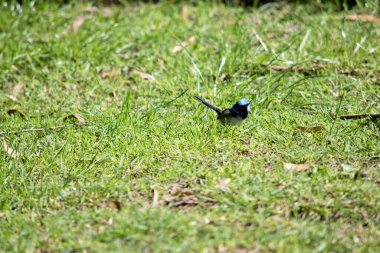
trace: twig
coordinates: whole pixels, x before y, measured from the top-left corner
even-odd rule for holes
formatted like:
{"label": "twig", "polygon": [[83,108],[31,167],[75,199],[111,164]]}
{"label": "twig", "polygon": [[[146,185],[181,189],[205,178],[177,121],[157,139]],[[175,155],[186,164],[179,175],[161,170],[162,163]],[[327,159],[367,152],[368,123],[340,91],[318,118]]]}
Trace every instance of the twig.
{"label": "twig", "polygon": [[81,125],[86,125],[87,123],[88,122],[84,122],[82,123],[76,123],[63,125],[50,127],[44,128],[36,128],[26,129],[15,131],[8,131],[0,132],[0,135],[6,135],[23,133],[32,132],[36,132],[51,131],[58,130],[63,128],[76,126]]}
{"label": "twig", "polygon": [[368,118],[368,116],[371,120],[380,119],[380,114],[352,114],[350,115],[340,115],[339,118],[344,120],[349,119],[357,119]]}
{"label": "twig", "polygon": [[310,67],[302,66],[288,66],[290,67],[285,66],[269,65],[262,64],[263,67],[273,70],[278,71],[293,70],[303,72],[307,72],[314,71],[322,69],[324,69],[326,66],[322,64],[315,65]]}
{"label": "twig", "polygon": [[[318,70],[322,70],[326,69],[326,65],[322,64],[318,64],[310,66],[295,66],[297,65],[287,66],[276,65],[266,64],[262,64],[261,66],[267,69],[273,70],[276,71],[298,71],[304,73],[316,72]],[[366,69],[361,69],[355,68],[357,69],[337,69],[338,74],[340,74],[348,76],[367,76],[371,77],[372,75],[376,77],[379,73],[376,71],[371,72],[370,70]],[[374,78],[375,81],[379,80],[379,78]]]}

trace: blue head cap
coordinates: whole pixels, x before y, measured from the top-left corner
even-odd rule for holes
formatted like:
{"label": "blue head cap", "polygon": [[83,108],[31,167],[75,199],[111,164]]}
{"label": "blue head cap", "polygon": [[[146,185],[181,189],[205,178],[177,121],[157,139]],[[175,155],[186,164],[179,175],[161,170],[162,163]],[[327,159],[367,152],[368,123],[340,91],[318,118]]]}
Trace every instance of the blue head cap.
{"label": "blue head cap", "polygon": [[243,110],[239,108],[245,108],[245,109],[247,112],[250,111],[250,100],[245,98],[241,99],[232,107],[238,110],[239,111]]}
{"label": "blue head cap", "polygon": [[250,104],[250,100],[245,98],[241,99],[236,103],[240,106],[248,106]]}

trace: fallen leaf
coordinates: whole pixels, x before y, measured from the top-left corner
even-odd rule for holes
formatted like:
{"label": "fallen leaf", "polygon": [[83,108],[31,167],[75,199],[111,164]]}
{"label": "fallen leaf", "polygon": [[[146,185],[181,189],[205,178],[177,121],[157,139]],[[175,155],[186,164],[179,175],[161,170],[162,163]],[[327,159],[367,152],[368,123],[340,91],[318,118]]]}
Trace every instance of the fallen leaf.
{"label": "fallen leaf", "polygon": [[339,91],[333,91],[332,94],[334,98],[338,98],[342,96],[341,95]]}
{"label": "fallen leaf", "polygon": [[344,120],[349,119],[355,119],[370,118],[371,120],[380,119],[380,114],[351,114],[347,115],[340,115],[339,118]]}
{"label": "fallen leaf", "polygon": [[113,201],[108,201],[105,203],[105,207],[106,206],[110,208],[115,209],[118,211],[122,210],[121,209],[121,203],[117,200],[111,200]]}
{"label": "fallen leaf", "polygon": [[82,12],[88,12],[92,13],[97,12],[100,10],[95,6],[86,6],[80,9]]}
{"label": "fallen leaf", "polygon": [[181,192],[182,188],[180,184],[176,183],[175,183],[171,186],[170,193],[172,195],[176,195]]}
{"label": "fallen leaf", "polygon": [[86,124],[86,120],[79,114],[71,114],[66,116],[62,119],[65,121],[68,120],[73,119],[77,121],[81,124]]}
{"label": "fallen leaf", "polygon": [[181,9],[181,16],[183,20],[188,22],[194,20],[194,17],[191,15],[190,14],[187,6],[183,6]]}
{"label": "fallen leaf", "polygon": [[195,205],[199,204],[198,203],[198,199],[196,197],[192,196],[187,196],[189,197],[185,197],[180,200],[175,202],[175,203],[172,205],[176,207],[180,206]]}
{"label": "fallen leaf", "polygon": [[135,68],[132,72],[132,73],[140,76],[141,78],[146,79],[151,82],[154,82],[155,80],[155,78],[151,75],[147,73],[140,71],[136,69]]}
{"label": "fallen leaf", "polygon": [[205,217],[204,220],[204,224],[207,225],[212,223],[214,222],[207,217]]}
{"label": "fallen leaf", "polygon": [[218,182],[219,183],[215,185],[215,188],[219,189],[225,192],[230,192],[232,191],[228,188],[228,184],[232,181],[231,180],[230,178],[224,178],[226,179],[222,179]]}
{"label": "fallen leaf", "polygon": [[262,66],[269,69],[277,71],[293,70],[303,72],[313,72],[317,70],[324,69],[326,66],[322,64],[319,64],[311,66],[300,66],[296,67],[292,66],[285,66],[269,65],[263,64]]}
{"label": "fallen leaf", "polygon": [[284,163],[284,165],[285,169],[292,170],[294,170],[301,171],[310,169],[310,165],[308,163],[298,164],[288,163]]}
{"label": "fallen leaf", "polygon": [[12,95],[17,98],[23,91],[25,86],[24,84],[20,83],[18,84],[16,84],[12,89]]}
{"label": "fallen leaf", "polygon": [[196,37],[194,36],[190,37],[189,39],[182,42],[180,44],[176,46],[172,49],[172,52],[175,53],[182,51],[184,48],[193,43],[196,41]]}
{"label": "fallen leaf", "polygon": [[18,100],[15,96],[11,95],[6,95],[8,98],[15,102],[18,102]]}
{"label": "fallen leaf", "polygon": [[159,204],[159,194],[157,190],[158,189],[154,189],[152,190],[153,194],[153,206],[158,206]]}
{"label": "fallen leaf", "polygon": [[171,186],[170,191],[169,191],[172,196],[178,195],[183,196],[187,196],[192,194],[192,191],[188,189],[183,188],[180,184],[176,183],[175,183]]}
{"label": "fallen leaf", "polygon": [[110,77],[114,77],[120,75],[122,73],[120,69],[114,69],[116,70],[106,71],[102,72],[100,75],[101,78],[104,79]]}
{"label": "fallen leaf", "polygon": [[268,65],[264,65],[262,66],[276,71],[282,71],[287,70],[291,67],[285,66],[280,66]]}
{"label": "fallen leaf", "polygon": [[17,109],[15,108],[13,108],[8,110],[7,109],[6,114],[11,115],[17,115],[21,117],[21,118],[25,118],[25,114]]}
{"label": "fallen leaf", "polygon": [[370,15],[362,15],[352,14],[354,15],[349,15],[344,18],[347,20],[354,21],[371,22],[375,23],[380,24],[380,18]]}
{"label": "fallen leaf", "polygon": [[176,207],[186,205],[193,205],[198,204],[198,200],[190,189],[183,188],[182,184],[177,183],[173,183],[175,184],[172,184],[169,190],[169,194],[163,196],[163,201],[167,204],[171,204]]}
{"label": "fallen leaf", "polygon": [[85,23],[85,21],[89,20],[92,16],[88,16],[90,15],[86,16],[80,16],[75,19],[71,26],[71,32],[72,34],[76,34],[78,31],[79,27]]}
{"label": "fallen leaf", "polygon": [[319,132],[325,130],[325,127],[320,125],[316,126],[297,126],[298,129],[303,132],[309,132],[307,133],[315,132]]}
{"label": "fallen leaf", "polygon": [[8,144],[6,140],[4,139],[2,143],[5,150],[8,154],[9,155],[13,158],[17,160],[19,159],[19,155],[15,150],[8,146]]}

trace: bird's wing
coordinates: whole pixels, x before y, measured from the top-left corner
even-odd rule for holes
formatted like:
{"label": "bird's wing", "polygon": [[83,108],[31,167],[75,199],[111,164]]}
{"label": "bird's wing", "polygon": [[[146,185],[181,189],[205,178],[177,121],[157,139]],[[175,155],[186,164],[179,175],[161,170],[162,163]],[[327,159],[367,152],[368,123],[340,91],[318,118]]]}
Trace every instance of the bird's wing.
{"label": "bird's wing", "polygon": [[221,115],[222,114],[222,110],[215,106],[210,103],[204,99],[198,96],[199,95],[194,95],[195,98],[202,103],[216,112],[217,112],[218,115]]}
{"label": "bird's wing", "polygon": [[228,124],[235,125],[242,123],[243,119],[239,113],[237,113],[230,108],[222,111],[222,114],[218,115],[218,120],[224,124]]}

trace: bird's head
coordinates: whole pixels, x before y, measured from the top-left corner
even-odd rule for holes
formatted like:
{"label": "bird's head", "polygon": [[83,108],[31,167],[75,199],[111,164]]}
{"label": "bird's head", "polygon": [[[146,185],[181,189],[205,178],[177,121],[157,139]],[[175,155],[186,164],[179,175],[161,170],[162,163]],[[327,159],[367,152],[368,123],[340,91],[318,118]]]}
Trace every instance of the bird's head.
{"label": "bird's head", "polygon": [[230,109],[240,114],[244,120],[248,115],[249,110],[250,112],[250,100],[245,98],[241,98],[237,103],[233,105]]}
{"label": "bird's head", "polygon": [[234,106],[236,110],[241,111],[245,111],[249,112],[250,107],[251,103],[251,101],[250,100],[246,98],[243,98],[236,102],[236,104]]}

